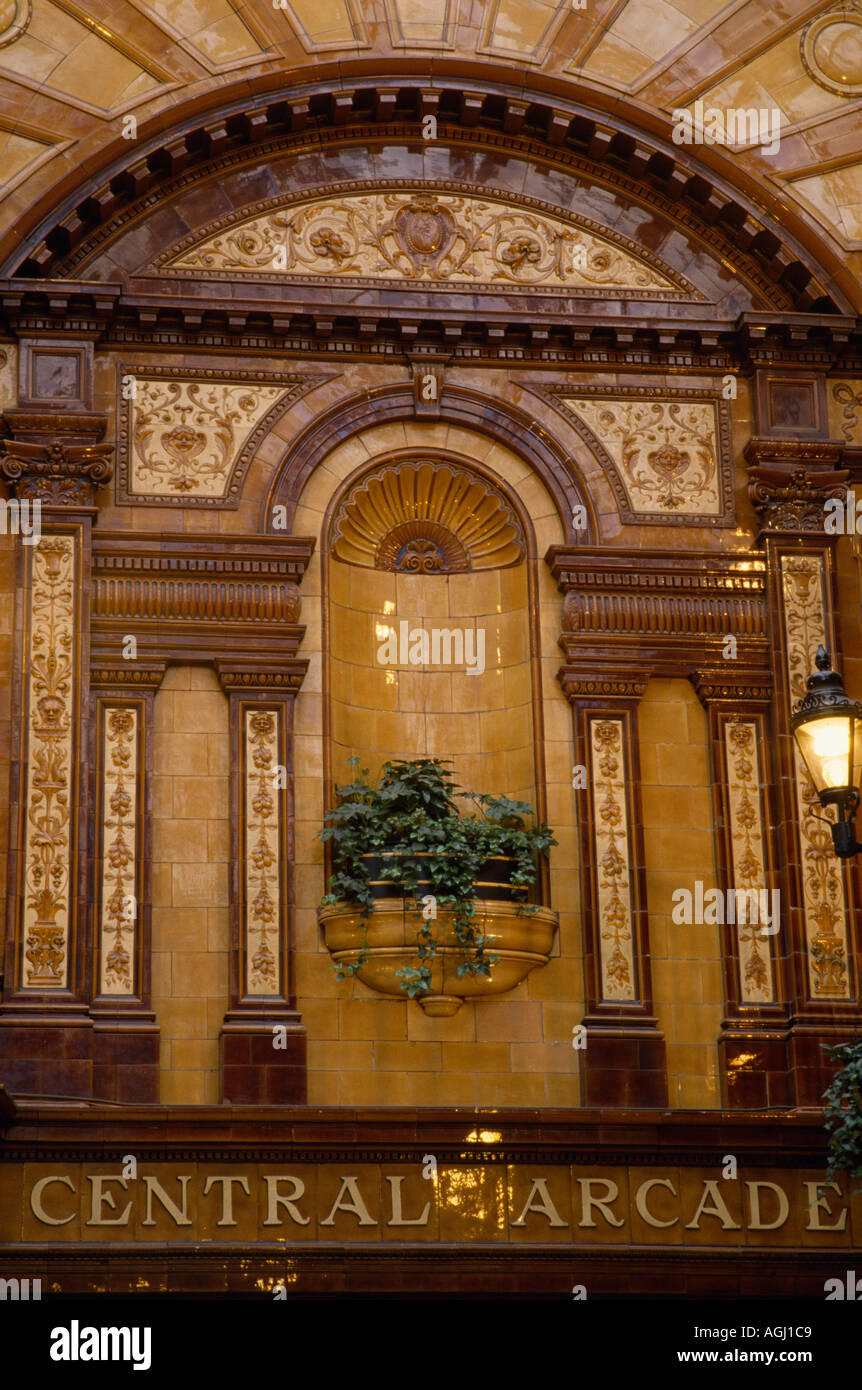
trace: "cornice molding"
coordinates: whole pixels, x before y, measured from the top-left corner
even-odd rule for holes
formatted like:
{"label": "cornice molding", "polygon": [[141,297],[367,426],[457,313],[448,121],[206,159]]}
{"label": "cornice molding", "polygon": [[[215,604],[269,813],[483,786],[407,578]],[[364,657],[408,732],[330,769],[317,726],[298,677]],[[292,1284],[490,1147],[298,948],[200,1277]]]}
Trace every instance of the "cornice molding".
{"label": "cornice molding", "polygon": [[726,705],[735,707],[741,704],[754,704],[766,707],[771,703],[773,692],[772,676],[769,671],[727,669],[731,664],[726,662],[724,667],[698,670],[691,677],[695,691],[705,707]]}
{"label": "cornice molding", "polygon": [[212,285],[206,302],[155,281],[152,294],[144,295],[101,282],[0,279],[0,324],[12,338],[42,333],[98,338],[100,347],[128,351],[150,348],[294,355],[307,363],[333,364],[341,359],[429,363],[538,367],[681,368],[748,375],[758,365],[803,365],[853,376],[862,374],[862,320],[844,314],[743,313],[731,321],[698,304],[692,317],[662,312],[661,304],[614,320],[603,308],[575,304],[564,298],[526,306],[518,299],[502,310],[497,299],[478,315],[475,306],[445,302],[440,290],[433,320],[413,305],[310,301],[274,308],[271,298],[255,298],[251,292],[230,296]]}
{"label": "cornice molding", "polygon": [[649,675],[642,672],[625,674],[617,670],[599,678],[583,676],[581,669],[562,667],[556,675],[569,702],[577,700],[597,700],[602,704],[640,699],[646,691]]}
{"label": "cornice molding", "polygon": [[[694,679],[696,671],[721,672],[721,686],[753,689],[769,671],[765,561],[761,558],[717,553],[691,553],[557,546],[545,558],[564,596],[560,644],[568,663],[558,675],[568,695],[595,692],[574,687],[595,682],[597,693],[626,695],[628,689],[613,690],[614,683],[645,682],[651,675]],[[733,656],[726,659],[728,637],[733,639]]]}
{"label": "cornice molding", "polygon": [[[297,689],[308,664],[295,656],[305,630],[300,624],[300,583],[315,545],[311,538],[266,536],[138,535],[96,531],[93,542],[91,665],[100,683],[147,686],[160,665],[170,661],[203,662],[236,674],[237,685]],[[135,655],[126,668],[120,664],[127,634],[136,636]]]}

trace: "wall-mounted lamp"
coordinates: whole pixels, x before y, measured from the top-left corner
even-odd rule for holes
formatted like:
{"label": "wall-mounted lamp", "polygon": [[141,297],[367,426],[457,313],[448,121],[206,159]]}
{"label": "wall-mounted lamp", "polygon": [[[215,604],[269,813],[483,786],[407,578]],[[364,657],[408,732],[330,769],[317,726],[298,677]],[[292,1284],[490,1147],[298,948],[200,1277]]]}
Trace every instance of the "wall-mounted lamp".
{"label": "wall-mounted lamp", "polygon": [[819,646],[816,655],[817,672],[808,677],[806,694],[791,713],[790,728],[823,806],[836,805],[839,818],[830,826],[836,855],[844,859],[862,851],[862,845],[855,840],[855,817],[860,799],[859,786],[862,779],[862,704],[848,698],[840,674],[830,669],[830,656],[823,646]]}

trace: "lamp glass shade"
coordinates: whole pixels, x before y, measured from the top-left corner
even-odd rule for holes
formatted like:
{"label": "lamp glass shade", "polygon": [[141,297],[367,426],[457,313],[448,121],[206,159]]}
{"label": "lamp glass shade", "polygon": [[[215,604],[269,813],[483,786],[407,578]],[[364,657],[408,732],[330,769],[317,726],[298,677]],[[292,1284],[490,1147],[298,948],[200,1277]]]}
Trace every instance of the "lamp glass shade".
{"label": "lamp glass shade", "polygon": [[856,715],[854,703],[847,700],[846,711],[833,709],[816,714],[797,724],[793,731],[800,751],[815,787],[818,793],[839,793],[852,791],[858,788],[862,779],[862,722]]}

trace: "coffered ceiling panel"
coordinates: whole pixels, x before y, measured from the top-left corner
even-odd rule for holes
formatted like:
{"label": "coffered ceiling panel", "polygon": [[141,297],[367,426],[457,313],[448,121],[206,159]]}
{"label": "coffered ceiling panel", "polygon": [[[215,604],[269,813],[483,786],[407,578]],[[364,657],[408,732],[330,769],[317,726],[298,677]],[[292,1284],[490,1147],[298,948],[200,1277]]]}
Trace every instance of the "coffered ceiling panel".
{"label": "coffered ceiling panel", "polygon": [[680,46],[718,13],[727,8],[726,0],[682,0],[673,4],[666,0],[630,0],[592,52],[584,67],[585,71],[617,84],[633,84],[651,68]]}
{"label": "coffered ceiling panel", "polygon": [[346,0],[292,0],[291,4],[286,0],[278,6],[292,24],[308,48],[330,49],[334,47],[355,47],[356,40],[363,37],[358,5]]}
{"label": "coffered ceiling panel", "polygon": [[482,44],[493,51],[515,54],[523,60],[536,57],[546,43],[555,20],[572,7],[564,0],[504,0],[495,0],[490,9]]}
{"label": "coffered ceiling panel", "polygon": [[67,3],[55,4],[48,0],[35,0],[31,19],[22,33],[0,49],[0,71],[28,84],[104,113],[129,105],[164,85],[167,75],[130,45],[86,13]]}
{"label": "coffered ceiling panel", "polygon": [[199,53],[214,66],[229,64],[260,55],[262,46],[240,17],[238,10],[242,7],[225,0],[135,0],[142,12],[151,14],[171,35],[190,49]]}
{"label": "coffered ceiling panel", "polygon": [[388,11],[393,43],[402,43],[406,46],[450,44],[452,39],[453,13],[456,7],[456,0],[389,0]]}

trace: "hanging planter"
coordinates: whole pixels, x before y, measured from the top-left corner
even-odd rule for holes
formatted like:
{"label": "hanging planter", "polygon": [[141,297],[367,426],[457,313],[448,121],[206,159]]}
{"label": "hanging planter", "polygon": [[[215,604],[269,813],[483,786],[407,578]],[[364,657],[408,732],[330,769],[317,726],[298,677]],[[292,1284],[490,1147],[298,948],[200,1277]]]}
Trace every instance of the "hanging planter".
{"label": "hanging planter", "polygon": [[[377,901],[369,920],[359,908],[338,904],[319,909],[326,945],[342,975],[354,972],[364,984],[382,993],[404,998],[405,974],[414,979],[427,961],[430,969],[427,989],[413,993],[425,1012],[433,1016],[448,1016],[456,1013],[464,999],[495,996],[515,987],[534,967],[548,963],[557,926],[557,914],[541,908],[527,917],[514,905],[475,898],[475,927],[483,939],[485,954],[494,958],[488,973],[459,973],[466,957],[463,944],[457,935],[454,911],[440,910],[434,923],[436,949],[432,958],[418,954],[426,941],[423,935],[422,906],[401,898]],[[477,953],[467,953],[469,959],[477,960]]]}
{"label": "hanging planter", "polygon": [[330,812],[320,838],[333,844],[335,869],[318,914],[339,978],[354,976],[383,993],[416,999],[429,1014],[452,1015],[464,999],[502,993],[517,985],[535,966],[548,962],[557,925],[557,915],[527,900],[537,874],[538,854],[547,855],[554,840],[547,826],[527,825],[530,806],[504,797],[467,793],[458,798],[472,802],[473,814],[460,813],[450,772],[436,758],[385,763],[378,786],[370,786],[363,770],[358,781],[339,788],[340,805]]}

